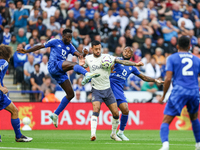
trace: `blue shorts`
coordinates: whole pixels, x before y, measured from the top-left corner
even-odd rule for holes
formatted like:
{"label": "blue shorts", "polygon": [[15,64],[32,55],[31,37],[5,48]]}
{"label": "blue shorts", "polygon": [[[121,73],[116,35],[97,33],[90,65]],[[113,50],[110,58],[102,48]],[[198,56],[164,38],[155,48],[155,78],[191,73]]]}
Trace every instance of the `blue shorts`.
{"label": "blue shorts", "polygon": [[6,109],[5,108],[9,105],[10,105],[11,101],[4,93],[0,99],[0,110]]}
{"label": "blue shorts", "polygon": [[199,107],[199,90],[197,89],[187,89],[180,86],[176,85],[173,89],[170,96],[165,108],[164,113],[165,115],[176,116],[180,116],[182,110],[185,105],[187,106],[187,109],[190,114],[194,114],[198,111]]}
{"label": "blue shorts", "polygon": [[53,78],[57,81],[58,84],[62,84],[64,81],[69,79],[66,72],[63,71],[62,66],[63,61],[52,61],[54,62],[49,62],[48,65],[48,70],[50,74],[52,77]]}
{"label": "blue shorts", "polygon": [[115,83],[112,83],[111,81],[110,86],[111,84],[111,88],[116,99],[118,107],[120,107],[118,106],[122,103],[127,103],[126,96],[125,98],[124,92],[120,85],[119,85]]}

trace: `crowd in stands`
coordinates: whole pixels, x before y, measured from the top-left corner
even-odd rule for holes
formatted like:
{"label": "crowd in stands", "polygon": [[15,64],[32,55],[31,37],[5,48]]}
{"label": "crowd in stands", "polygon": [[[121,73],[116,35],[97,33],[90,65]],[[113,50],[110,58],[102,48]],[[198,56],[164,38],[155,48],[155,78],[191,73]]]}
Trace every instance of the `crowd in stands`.
{"label": "crowd in stands", "polygon": [[[16,72],[16,81],[19,91],[22,82],[28,83],[33,91],[39,90],[45,93],[45,97],[54,91],[61,89],[49,75],[47,68],[48,60],[51,48],[45,48],[30,54],[21,54],[16,52],[16,48],[25,48],[26,50],[38,44],[43,44],[47,41],[53,38],[62,39],[62,30],[69,27],[73,31],[72,44],[81,52],[86,46],[91,54],[91,40],[97,40],[101,42],[102,46],[102,53],[108,53],[117,57],[121,57],[123,49],[127,46],[132,47],[134,54],[130,61],[138,62],[142,61],[145,66],[138,68],[140,71],[153,78],[159,78],[164,79],[165,75],[165,66],[167,57],[172,54],[177,52],[177,38],[183,35],[187,35],[191,40],[190,52],[200,58],[200,0],[110,0],[20,0],[1,0],[0,5],[0,43],[12,46],[13,50],[13,56],[10,63],[14,68]],[[158,90],[162,90],[163,86],[152,83],[145,83],[135,75],[131,75],[127,83],[123,90],[136,91],[148,91],[153,93]],[[81,84],[82,76],[78,75],[72,70],[68,72],[72,84],[77,96],[80,95],[80,91],[90,92],[91,87],[88,83],[84,88]],[[67,59],[70,61],[77,62],[77,58],[70,55]],[[36,101],[40,101],[40,95],[35,94]],[[88,94],[89,100],[92,96]],[[51,101],[56,101],[53,97]]]}

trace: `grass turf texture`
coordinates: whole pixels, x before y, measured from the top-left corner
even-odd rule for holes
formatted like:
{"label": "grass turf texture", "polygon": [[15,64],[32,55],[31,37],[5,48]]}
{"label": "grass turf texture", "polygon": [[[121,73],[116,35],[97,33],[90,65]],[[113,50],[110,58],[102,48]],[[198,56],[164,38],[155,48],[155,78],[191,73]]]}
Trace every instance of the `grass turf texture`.
{"label": "grass turf texture", "polygon": [[[85,131],[81,130],[45,130],[23,131],[23,134],[28,136],[33,137],[33,141],[29,143],[18,143],[14,141],[14,131],[10,130],[1,130],[0,133],[2,137],[2,141],[4,141],[0,143],[0,150],[5,149],[5,150],[12,149],[20,149],[35,150],[54,149],[59,150],[57,149],[78,150],[157,150],[161,148],[161,144],[159,135],[159,131],[155,130],[156,131],[148,130],[125,130],[125,135],[131,140],[127,142],[124,141],[120,142],[113,141],[115,140],[110,139],[110,135],[111,131],[107,130],[97,130],[97,141],[90,141],[90,131],[86,130]],[[170,150],[195,150],[195,142],[192,131],[170,131],[169,139],[170,141]]]}

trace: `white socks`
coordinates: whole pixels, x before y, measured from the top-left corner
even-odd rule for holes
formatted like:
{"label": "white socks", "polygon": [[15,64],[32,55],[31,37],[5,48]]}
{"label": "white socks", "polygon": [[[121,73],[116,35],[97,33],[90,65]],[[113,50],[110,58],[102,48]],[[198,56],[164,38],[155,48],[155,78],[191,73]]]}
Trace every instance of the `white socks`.
{"label": "white socks", "polygon": [[91,133],[92,137],[94,135],[96,135],[97,121],[97,117],[92,115],[91,120]]}
{"label": "white socks", "polygon": [[120,130],[119,129],[118,134],[123,134],[124,131]]}
{"label": "white socks", "polygon": [[116,119],[112,118],[112,134],[116,134],[117,128],[119,124],[119,119]]}
{"label": "white socks", "polygon": [[169,143],[170,142],[167,141],[163,142],[163,148],[169,148]]}

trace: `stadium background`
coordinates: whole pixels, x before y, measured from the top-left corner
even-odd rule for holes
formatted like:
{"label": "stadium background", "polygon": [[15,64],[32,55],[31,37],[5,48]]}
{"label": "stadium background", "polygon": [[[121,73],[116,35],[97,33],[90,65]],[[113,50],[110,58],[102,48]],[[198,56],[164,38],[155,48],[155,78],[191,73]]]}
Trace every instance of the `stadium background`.
{"label": "stadium background", "polygon": [[[64,93],[58,84],[50,77],[47,69],[47,65],[50,52],[49,48],[45,49],[29,54],[18,54],[15,49],[23,47],[28,49],[37,44],[42,44],[53,38],[62,39],[62,29],[69,28],[73,30],[72,44],[81,52],[86,46],[91,54],[91,40],[99,40],[102,45],[102,53],[108,53],[117,57],[120,57],[124,47],[131,46],[134,51],[134,55],[130,60],[136,62],[142,61],[145,65],[138,70],[153,78],[165,79],[165,65],[167,57],[177,51],[176,45],[178,36],[185,35],[189,36],[191,40],[191,45],[190,52],[200,58],[199,52],[200,44],[200,2],[191,0],[174,1],[168,0],[145,0],[141,1],[135,0],[102,0],[82,1],[71,0],[67,1],[63,0],[25,0],[21,1],[24,5],[20,6],[17,0],[1,0],[0,5],[0,43],[13,46],[13,56],[10,62],[9,69],[4,79],[4,83],[9,89],[9,96],[15,103],[19,110],[19,116],[21,120],[27,115],[31,120],[31,127],[34,129],[55,129],[47,117],[49,113],[53,112],[58,105]],[[141,81],[138,77],[131,75],[128,80],[124,89],[129,103],[130,113],[127,129],[159,129],[162,119],[162,113],[165,105],[156,104],[161,96],[163,88],[162,85],[151,84]],[[90,129],[89,119],[91,115],[92,106],[90,102],[92,98],[91,93],[91,85],[81,86],[82,75],[77,75],[73,70],[68,72],[69,77],[76,95],[72,102],[61,115],[58,129]],[[186,130],[192,129],[186,109],[184,109],[181,117],[177,117],[172,124],[171,129]],[[103,104],[100,116],[98,129],[110,129],[111,122],[110,118],[111,114]],[[2,111],[0,117],[0,129],[11,129],[11,125],[6,111]],[[40,64],[39,78],[35,75],[34,64]],[[77,62],[77,57],[69,56],[66,60]],[[36,82],[38,89],[32,89],[33,81]],[[155,116],[155,118],[149,118],[149,116]],[[21,15],[28,16],[20,18]]]}

